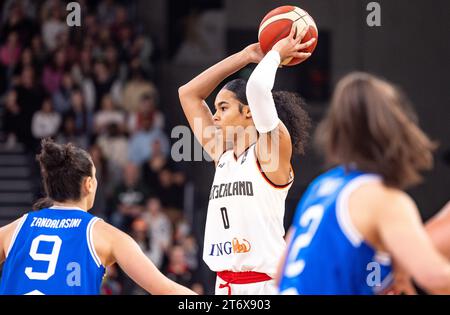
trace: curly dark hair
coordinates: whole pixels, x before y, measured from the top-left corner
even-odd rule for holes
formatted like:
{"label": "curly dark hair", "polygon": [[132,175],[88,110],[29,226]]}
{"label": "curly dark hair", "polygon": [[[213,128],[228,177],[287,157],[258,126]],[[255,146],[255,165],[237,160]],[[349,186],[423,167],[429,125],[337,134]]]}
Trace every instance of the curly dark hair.
{"label": "curly dark hair", "polygon": [[[300,155],[304,155],[309,138],[309,131],[311,127],[311,121],[307,112],[303,108],[306,104],[299,94],[293,92],[283,91],[276,91],[272,93],[278,115],[280,119],[286,127],[291,137],[293,148],[293,152]],[[246,95],[246,87],[247,81],[243,79],[236,79],[225,84],[223,88],[233,92],[240,103],[248,106],[248,101]],[[242,113],[242,106],[240,105],[239,109]]]}

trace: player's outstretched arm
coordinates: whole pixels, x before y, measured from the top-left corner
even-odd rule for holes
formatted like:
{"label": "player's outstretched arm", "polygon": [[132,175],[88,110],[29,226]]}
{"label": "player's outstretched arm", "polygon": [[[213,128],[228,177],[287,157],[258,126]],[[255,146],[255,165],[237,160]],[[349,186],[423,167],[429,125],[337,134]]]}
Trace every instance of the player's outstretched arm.
{"label": "player's outstretched arm", "polygon": [[255,62],[259,62],[263,56],[262,52],[255,54],[255,51],[246,49],[232,55],[209,68],[184,85],[179,88],[179,96],[182,107],[189,124],[197,139],[210,156],[216,161],[223,152],[218,147],[213,145],[217,134],[209,131],[214,130],[213,116],[211,112],[205,101],[205,100],[220,83],[226,78],[250,63]]}
{"label": "player's outstretched arm", "polygon": [[450,200],[441,210],[426,223],[426,229],[431,238],[433,242],[440,252],[450,259]]}
{"label": "player's outstretched arm", "polygon": [[107,266],[117,262],[127,275],[148,292],[155,295],[193,295],[196,293],[191,290],[174,282],[162,274],[151,261],[142,251],[138,245],[130,236],[107,223],[103,221],[98,221],[94,226],[94,242],[96,250],[103,264]]}
{"label": "player's outstretched arm", "polygon": [[262,169],[273,183],[282,185],[287,183],[290,179],[292,148],[292,144],[289,132],[286,127],[279,119],[272,93],[277,70],[282,60],[289,58],[299,58],[305,60],[312,54],[298,51],[307,48],[313,44],[315,40],[314,38],[305,43],[300,43],[306,33],[307,27],[294,39],[296,28],[293,26],[289,35],[285,38],[277,42],[257,66],[250,77],[247,84],[246,93],[250,109],[255,126],[260,135],[256,147],[257,157]]}
{"label": "player's outstretched arm", "polygon": [[394,258],[407,273],[411,275],[420,286],[431,293],[440,294],[450,294],[450,263],[444,256],[439,253],[425,229],[421,221],[418,210],[415,204],[408,195],[402,192],[388,193],[383,195],[382,204],[375,219],[378,231],[382,241]]}

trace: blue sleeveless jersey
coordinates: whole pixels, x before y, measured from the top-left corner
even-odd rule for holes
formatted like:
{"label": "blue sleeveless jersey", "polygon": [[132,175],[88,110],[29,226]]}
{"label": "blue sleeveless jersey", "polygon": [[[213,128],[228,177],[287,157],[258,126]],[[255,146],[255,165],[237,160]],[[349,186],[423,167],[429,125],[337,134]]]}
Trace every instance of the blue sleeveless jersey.
{"label": "blue sleeveless jersey", "polygon": [[64,209],[56,208],[44,209],[26,214],[21,220],[13,236],[4,266],[0,283],[0,294],[51,294],[56,295],[71,294],[75,295],[84,294],[99,294],[102,280],[105,270],[93,247],[92,238],[92,227],[97,218],[80,209]]}
{"label": "blue sleeveless jersey", "polygon": [[380,293],[390,285],[392,281],[391,264],[389,256],[384,253],[377,253],[362,237],[352,224],[348,211],[348,199],[351,192],[364,183],[381,180],[379,176],[346,169],[340,165],[321,175],[312,182],[303,196],[297,207],[291,229],[292,233],[292,240],[288,246],[288,250],[279,288],[281,294],[362,294],[367,295]]}

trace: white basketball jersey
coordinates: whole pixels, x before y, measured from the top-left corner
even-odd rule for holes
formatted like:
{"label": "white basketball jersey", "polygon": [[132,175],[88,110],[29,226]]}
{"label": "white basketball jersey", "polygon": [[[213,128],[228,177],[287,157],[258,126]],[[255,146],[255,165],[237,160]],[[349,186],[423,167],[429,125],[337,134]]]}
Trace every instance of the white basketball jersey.
{"label": "white basketball jersey", "polygon": [[272,184],[261,171],[255,153],[255,144],[252,144],[238,159],[232,150],[226,151],[220,158],[217,164],[215,176],[210,194],[206,224],[203,255],[204,260],[211,270],[216,272],[225,270],[237,272],[250,271],[265,273],[274,278],[280,257],[283,255],[285,248],[283,219],[285,211],[285,200],[292,181],[288,185],[279,186]]}

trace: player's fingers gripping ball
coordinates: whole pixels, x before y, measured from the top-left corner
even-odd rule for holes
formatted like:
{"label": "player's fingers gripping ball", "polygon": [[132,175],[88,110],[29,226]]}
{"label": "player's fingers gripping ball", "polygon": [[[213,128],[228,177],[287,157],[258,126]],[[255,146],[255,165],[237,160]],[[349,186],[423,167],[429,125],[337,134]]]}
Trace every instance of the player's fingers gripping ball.
{"label": "player's fingers gripping ball", "polygon": [[[281,6],[267,13],[261,22],[259,28],[258,39],[262,50],[264,54],[271,50],[274,45],[280,40],[286,37],[290,34],[292,28],[295,27],[295,33],[294,38],[304,34],[301,43],[303,44],[314,38],[316,39],[310,46],[299,50],[301,52],[312,53],[317,45],[318,40],[318,29],[312,17],[304,10],[294,6]],[[282,60],[282,65],[291,66],[296,65],[305,60],[305,58],[290,57]]]}

